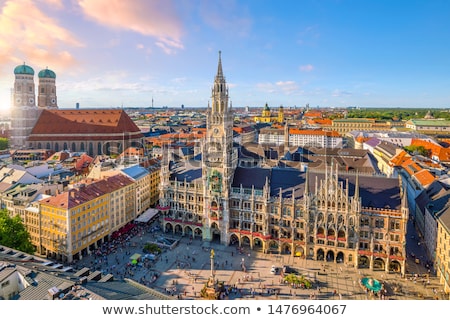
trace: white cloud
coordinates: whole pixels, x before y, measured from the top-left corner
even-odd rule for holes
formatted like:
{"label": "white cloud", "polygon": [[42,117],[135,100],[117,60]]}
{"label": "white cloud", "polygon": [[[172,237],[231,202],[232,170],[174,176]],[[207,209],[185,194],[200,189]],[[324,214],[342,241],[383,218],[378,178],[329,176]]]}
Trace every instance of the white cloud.
{"label": "white cloud", "polygon": [[314,70],[314,66],[310,64],[306,64],[308,65],[303,65],[299,67],[300,71],[305,72],[309,72],[313,70]]}
{"label": "white cloud", "polygon": [[255,86],[261,91],[263,91],[267,93],[272,93],[276,92],[276,85],[275,85],[272,83],[259,83]]}
{"label": "white cloud", "polygon": [[286,95],[299,94],[303,93],[302,92],[298,85],[295,81],[279,81],[275,83],[259,83],[255,86],[261,91],[263,91],[267,93],[282,93]]}
{"label": "white cloud", "polygon": [[[38,6],[36,2],[29,0],[5,1],[0,8],[0,65],[4,65],[10,68],[10,63],[15,63],[19,64],[25,62],[30,65],[37,68],[41,68],[48,66],[59,71],[66,70],[77,64],[76,60],[71,53],[71,49],[75,47],[82,47],[83,43],[74,36],[71,32],[60,25],[59,21],[49,16]],[[57,7],[63,5],[58,1],[43,1],[40,5],[48,5],[49,3]]]}
{"label": "white cloud", "polygon": [[132,31],[147,36],[151,36],[157,38],[156,45],[168,54],[173,54],[178,49],[183,49],[184,47],[181,41],[182,31],[182,27],[179,19],[176,13],[174,4],[170,1],[158,1],[134,0],[133,2],[120,0],[79,0],[78,2],[84,14],[91,19],[99,24],[113,28]]}
{"label": "white cloud", "polygon": [[179,78],[175,78],[170,81],[177,84],[181,84],[186,83],[187,79],[186,77],[177,77]]}
{"label": "white cloud", "polygon": [[165,43],[160,41],[159,41],[155,43],[156,46],[163,50],[166,54],[171,55],[175,54],[176,52],[176,50],[169,46]]}
{"label": "white cloud", "polygon": [[294,81],[278,81],[277,83],[276,81],[276,86],[284,93],[289,95],[295,93],[299,91],[299,88],[296,82]]}

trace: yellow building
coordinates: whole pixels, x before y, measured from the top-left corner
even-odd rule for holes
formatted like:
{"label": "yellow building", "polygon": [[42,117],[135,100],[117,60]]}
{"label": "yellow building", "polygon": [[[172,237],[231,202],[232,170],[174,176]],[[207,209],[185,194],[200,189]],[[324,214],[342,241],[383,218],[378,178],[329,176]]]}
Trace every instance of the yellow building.
{"label": "yellow building", "polygon": [[30,239],[33,246],[37,249],[37,253],[40,254],[41,240],[41,222],[39,208],[39,200],[50,196],[50,194],[55,194],[57,190],[62,189],[62,185],[55,184],[51,185],[33,184],[19,184],[5,191],[0,194],[1,204],[8,212],[11,217],[18,216],[20,217],[26,229],[30,235]]}
{"label": "yellow building", "polygon": [[373,119],[359,118],[346,118],[344,119],[336,119],[332,120],[332,125],[328,129],[336,131],[342,135],[348,132],[355,131],[363,131],[386,130],[391,130],[391,123],[386,121]]}
{"label": "yellow building", "polygon": [[102,244],[113,232],[134,219],[135,194],[133,181],[124,175],[119,174],[88,184],[81,183],[69,190],[55,196],[40,200],[41,226],[41,247],[39,251],[46,256],[70,262],[74,259],[79,259]]}
{"label": "yellow building", "polygon": [[159,159],[153,158],[154,159],[145,160],[139,164],[134,165],[127,167],[122,167],[104,166],[100,163],[95,165],[89,173],[88,177],[94,179],[101,179],[121,173],[126,175],[135,181],[136,197],[136,214],[139,215],[158,202],[159,196],[160,170],[161,168]]}
{"label": "yellow building", "polygon": [[155,159],[152,159],[149,167],[147,167],[150,173],[149,185],[150,199],[150,206],[155,206],[157,203],[159,199],[159,192],[160,178],[161,168],[160,161]]}
{"label": "yellow building", "polygon": [[437,235],[436,258],[436,266],[437,276],[439,279],[441,284],[443,284],[445,293],[450,293],[450,210],[448,207],[437,219]]}
{"label": "yellow building", "polygon": [[284,113],[283,106],[280,106],[277,114],[272,114],[272,113],[267,103],[266,103],[264,108],[263,108],[261,116],[256,116],[254,117],[254,121],[258,123],[272,123],[276,122],[279,123],[283,123],[284,121]]}

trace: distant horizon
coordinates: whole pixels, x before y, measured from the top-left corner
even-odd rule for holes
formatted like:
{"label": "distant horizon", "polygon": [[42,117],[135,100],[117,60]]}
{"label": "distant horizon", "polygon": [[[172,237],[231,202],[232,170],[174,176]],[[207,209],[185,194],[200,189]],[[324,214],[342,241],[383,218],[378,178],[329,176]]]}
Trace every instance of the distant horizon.
{"label": "distant horizon", "polygon": [[[188,106],[183,108],[179,107],[163,106],[149,106],[145,107],[133,106],[80,106],[79,108],[73,107],[59,107],[58,110],[73,110],[106,109],[148,109],[165,110],[163,109],[172,110],[189,110],[202,109],[206,109],[209,107],[193,106]],[[344,107],[320,107],[309,107],[309,110],[315,110],[319,109],[321,110],[338,109],[336,110],[343,109],[350,110],[354,109],[358,110],[359,109],[400,110],[405,110],[409,109],[416,110],[441,110],[439,111],[448,110],[450,111],[450,107],[446,108],[438,108],[416,107],[356,107],[352,106]],[[265,106],[247,106],[241,107],[237,106],[233,106],[233,110],[240,109],[246,109],[247,107],[251,109],[263,109]],[[11,109],[4,109],[0,108],[0,115],[4,116],[10,114]],[[305,109],[305,106],[298,106],[294,107],[284,106],[287,110],[294,109]],[[269,106],[274,111],[278,110],[279,106]]]}
{"label": "distant horizon", "polygon": [[228,83],[232,105],[259,107],[267,103],[271,106],[318,106],[322,108],[366,105],[376,109],[394,106],[437,109],[450,107],[450,65],[450,36],[449,1],[354,1],[350,0],[260,1],[256,0],[223,2],[195,0],[189,1],[157,1],[135,0],[126,1],[48,0],[4,0],[0,5],[0,108],[10,107],[10,91],[14,84],[14,68],[24,63],[34,69],[36,90],[39,71],[47,68],[55,72],[58,103],[62,109],[77,103],[105,108],[116,105],[143,107],[155,105],[180,107],[207,106],[218,63],[218,51],[222,52],[223,71]]}

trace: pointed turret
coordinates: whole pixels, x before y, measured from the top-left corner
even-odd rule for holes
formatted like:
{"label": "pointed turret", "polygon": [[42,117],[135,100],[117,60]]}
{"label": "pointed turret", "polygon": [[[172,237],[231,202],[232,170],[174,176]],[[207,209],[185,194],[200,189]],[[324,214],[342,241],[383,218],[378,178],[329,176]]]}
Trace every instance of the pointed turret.
{"label": "pointed turret", "polygon": [[305,177],[305,183],[304,196],[307,197],[305,196],[309,195],[309,177],[308,170],[306,170]]}
{"label": "pointed turret", "polygon": [[403,216],[404,219],[408,219],[409,215],[409,209],[408,198],[407,191],[405,190],[403,190],[403,193],[401,201],[401,208]]}
{"label": "pointed turret", "polygon": [[356,176],[355,183],[355,187],[354,198],[357,200],[359,200],[359,175],[357,171]]}
{"label": "pointed turret", "polygon": [[223,74],[221,58],[221,51],[219,51],[219,55],[218,66],[217,73],[215,79],[216,82],[220,82],[225,81]]}

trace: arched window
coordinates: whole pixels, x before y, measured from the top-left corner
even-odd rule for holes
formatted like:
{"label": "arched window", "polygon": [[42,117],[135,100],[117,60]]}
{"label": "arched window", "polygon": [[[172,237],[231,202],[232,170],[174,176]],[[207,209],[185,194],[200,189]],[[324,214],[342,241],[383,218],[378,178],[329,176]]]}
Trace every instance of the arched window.
{"label": "arched window", "polygon": [[110,142],[107,142],[105,145],[104,152],[106,155],[110,155],[110,149],[111,145],[110,147]]}
{"label": "arched window", "polygon": [[328,222],[329,224],[333,224],[334,222],[334,216],[331,214],[329,214],[328,217]]}

